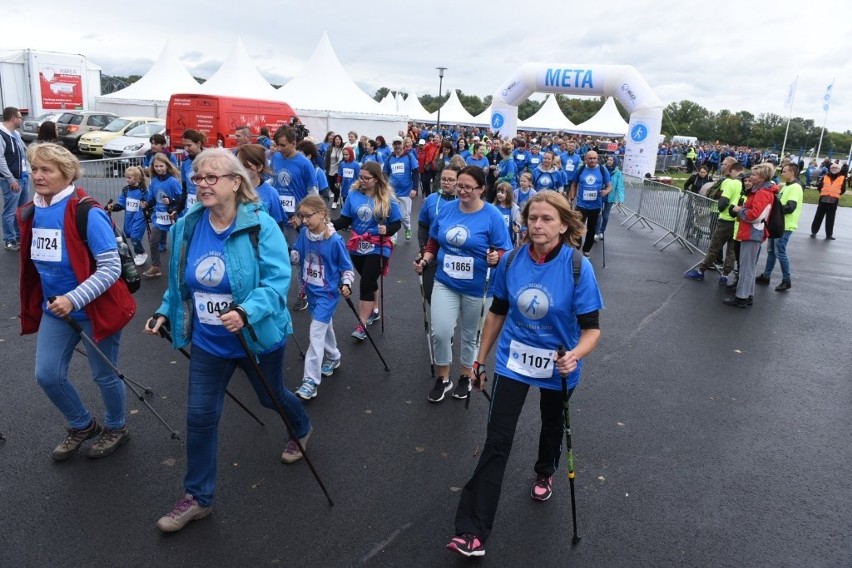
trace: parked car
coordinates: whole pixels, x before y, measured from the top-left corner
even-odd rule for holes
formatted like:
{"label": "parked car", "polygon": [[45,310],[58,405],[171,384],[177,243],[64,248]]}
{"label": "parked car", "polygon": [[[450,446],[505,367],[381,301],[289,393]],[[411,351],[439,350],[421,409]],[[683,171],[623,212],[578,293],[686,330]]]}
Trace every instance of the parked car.
{"label": "parked car", "polygon": [[104,145],[114,139],[122,136],[130,130],[140,125],[158,120],[152,117],[121,117],[113,120],[101,130],[90,132],[82,135],[79,140],[78,145],[78,151],[82,153],[97,156],[103,156]]}
{"label": "parked car", "polygon": [[103,148],[103,154],[105,158],[123,158],[142,157],[150,148],[149,138],[154,134],[165,134],[165,122],[161,120],[156,122],[151,122],[139,125],[131,130],[127,131],[125,135],[114,139],[106,143]]}
{"label": "parked car", "polygon": [[54,113],[56,112],[43,114],[37,117],[33,117],[25,119],[20,130],[21,137],[25,144],[29,144],[35,140],[36,140],[41,124],[47,121],[51,121],[56,122],[62,113]]}
{"label": "parked car", "polygon": [[62,114],[57,120],[57,134],[62,144],[72,152],[77,150],[79,140],[82,135],[93,130],[100,130],[107,126],[111,121],[119,117],[113,113],[109,113],[94,111],[69,111]]}

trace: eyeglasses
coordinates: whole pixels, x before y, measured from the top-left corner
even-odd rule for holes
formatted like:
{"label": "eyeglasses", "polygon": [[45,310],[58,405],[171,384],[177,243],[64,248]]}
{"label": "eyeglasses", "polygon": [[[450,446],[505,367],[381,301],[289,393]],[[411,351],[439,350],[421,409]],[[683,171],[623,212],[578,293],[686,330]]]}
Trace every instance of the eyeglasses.
{"label": "eyeglasses", "polygon": [[454,183],[458,180],[457,179],[453,178],[447,178],[443,177],[439,179],[441,183]]}
{"label": "eyeglasses", "polygon": [[192,183],[196,185],[200,184],[202,182],[209,186],[216,185],[220,178],[225,177],[235,177],[235,174],[227,174],[219,175],[207,174],[202,176],[200,175],[193,176],[189,178]]}
{"label": "eyeglasses", "polygon": [[318,211],[314,211],[314,212],[308,214],[304,214],[304,213],[298,215],[299,217],[302,221],[306,221],[310,219],[316,214],[318,213]]}
{"label": "eyeglasses", "polygon": [[469,186],[457,185],[456,187],[457,191],[462,192],[468,192],[480,189],[482,188],[474,186]]}
{"label": "eyeglasses", "polygon": [[366,177],[368,176],[359,176],[359,181],[369,181],[374,179],[376,178],[372,176]]}

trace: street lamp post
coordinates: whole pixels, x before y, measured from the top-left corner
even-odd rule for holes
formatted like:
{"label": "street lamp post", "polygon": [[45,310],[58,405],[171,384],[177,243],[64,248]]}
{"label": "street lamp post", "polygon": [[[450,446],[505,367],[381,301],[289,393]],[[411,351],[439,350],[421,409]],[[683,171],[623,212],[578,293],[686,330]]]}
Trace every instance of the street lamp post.
{"label": "street lamp post", "polygon": [[442,139],[440,127],[441,125],[440,121],[440,117],[441,107],[440,98],[442,94],[442,83],[444,72],[447,68],[445,67],[437,67],[439,74],[439,85],[438,98],[439,106],[437,110],[437,123],[436,128],[438,136]]}

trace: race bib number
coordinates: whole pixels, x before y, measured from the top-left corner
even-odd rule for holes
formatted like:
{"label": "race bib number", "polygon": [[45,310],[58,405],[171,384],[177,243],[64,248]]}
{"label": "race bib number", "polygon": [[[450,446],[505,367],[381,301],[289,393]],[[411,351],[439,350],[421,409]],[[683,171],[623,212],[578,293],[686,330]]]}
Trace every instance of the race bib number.
{"label": "race bib number", "polygon": [[598,192],[597,190],[583,190],[582,197],[583,201],[593,201],[597,200]]}
{"label": "race bib number", "polygon": [[303,278],[308,284],[321,287],[324,286],[324,267],[320,264],[313,264],[309,265],[305,264],[303,271]]}
{"label": "race bib number", "polygon": [[519,155],[515,158],[519,161],[525,161],[526,157],[525,155],[521,154],[522,155]]}
{"label": "race bib number", "polygon": [[127,198],[125,205],[125,210],[128,212],[138,212],[140,208],[140,201],[137,199]]}
{"label": "race bib number", "polygon": [[357,249],[360,254],[372,254],[375,250],[375,244],[369,241],[359,241]]}
{"label": "race bib number", "polygon": [[391,164],[391,173],[394,174],[404,174],[405,172],[405,164],[403,163],[398,163],[400,162]]}
{"label": "race bib number", "polygon": [[296,207],[296,201],[295,196],[289,195],[280,195],[280,202],[283,209],[286,213],[295,213]]}
{"label": "race bib number", "polygon": [[532,378],[545,379],[553,376],[554,361],[553,359],[554,351],[550,350],[537,348],[512,340],[509,347],[509,355],[507,364],[507,368],[521,375]]}
{"label": "race bib number", "polygon": [[195,291],[194,296],[196,311],[199,320],[202,324],[222,326],[219,311],[227,310],[233,301],[233,296],[229,294],[211,293]]}
{"label": "race bib number", "polygon": [[172,219],[167,211],[158,211],[155,216],[155,220],[156,224],[164,226],[168,226],[172,224]]}
{"label": "race bib number", "polygon": [[186,208],[188,209],[192,207],[197,201],[197,196],[194,194],[187,194],[186,204]]}
{"label": "race bib number", "polygon": [[346,179],[353,179],[354,177],[354,169],[352,168],[343,168],[342,173],[342,177]]}
{"label": "race bib number", "polygon": [[32,260],[48,262],[61,262],[62,256],[62,231],[58,229],[44,229],[34,228],[32,232],[31,256]]}
{"label": "race bib number", "polygon": [[474,275],[473,272],[473,257],[465,256],[461,256],[446,254],[443,261],[444,271],[449,277],[462,280],[472,280]]}
{"label": "race bib number", "polygon": [[565,170],[569,172],[573,172],[575,168],[575,164],[572,162],[570,161],[566,164],[565,169]]}
{"label": "race bib number", "polygon": [[530,161],[531,165],[535,165],[534,166],[539,164],[541,160],[538,158],[531,158]]}

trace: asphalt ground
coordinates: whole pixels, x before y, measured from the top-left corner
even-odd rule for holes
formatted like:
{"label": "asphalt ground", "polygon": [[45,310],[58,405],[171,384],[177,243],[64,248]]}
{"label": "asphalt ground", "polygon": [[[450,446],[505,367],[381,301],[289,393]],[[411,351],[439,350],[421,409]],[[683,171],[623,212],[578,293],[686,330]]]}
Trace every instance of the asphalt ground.
{"label": "asphalt ground", "polygon": [[[849,481],[852,357],[848,348],[852,262],[852,210],[839,210],[835,241],[807,238],[814,207],[806,205],[800,230],[791,239],[793,290],[777,294],[778,267],[771,287],[758,287],[753,308],[737,309],[721,305],[724,292],[711,271],[703,284],[682,279],[681,273],[700,259],[674,244],[662,252],[652,246],[663,232],[618,225],[623,218],[614,211],[606,239],[606,269],[599,242],[591,253],[605,301],[600,347],[589,358],[571,405],[580,543],[572,549],[569,490],[563,462],[555,480],[553,499],[541,504],[529,499],[538,434],[538,393],[532,390],[519,424],[494,530],[481,560],[468,561],[446,550],[460,490],[473,470],[486,433],[487,402],[476,392],[468,411],[455,399],[432,405],[425,399],[431,384],[417,278],[410,266],[417,244],[400,241],[385,282],[385,332],[376,324],[369,328],[392,372],[386,373],[370,344],[349,338],[355,318],[343,302],[334,320],[344,364],[321,385],[319,397],[306,404],[316,430],[306,449],[336,504],[330,507],[305,463],[287,466],[278,461],[287,435],[278,416],[261,407],[239,370],[228,388],[266,422],[262,428],[228,399],[220,426],[216,513],[172,535],[161,535],[154,523],[182,494],[184,447],[129,393],[130,442],[104,460],[90,460],[81,455],[57,464],[48,455],[64,434],[62,418],[33,380],[35,335],[19,337],[18,256],[0,251],[0,349],[3,371],[0,392],[0,473],[0,563],[1,567],[286,566],[320,567],[545,566],[835,567],[852,565],[852,485]],[[146,319],[158,304],[164,281],[146,282],[136,296],[139,314],[124,331],[119,366],[125,375],[155,389],[150,401],[173,428],[184,431],[187,361],[164,341],[140,333]],[[83,356],[74,355],[69,372],[91,410],[102,417],[100,399]],[[302,362],[294,345],[287,345],[286,383],[294,390],[300,383]],[[306,347],[309,315],[298,311],[294,316],[297,340]]]}

